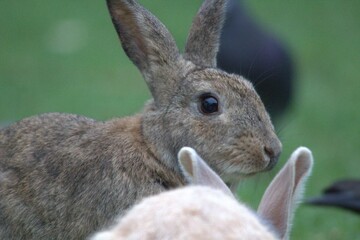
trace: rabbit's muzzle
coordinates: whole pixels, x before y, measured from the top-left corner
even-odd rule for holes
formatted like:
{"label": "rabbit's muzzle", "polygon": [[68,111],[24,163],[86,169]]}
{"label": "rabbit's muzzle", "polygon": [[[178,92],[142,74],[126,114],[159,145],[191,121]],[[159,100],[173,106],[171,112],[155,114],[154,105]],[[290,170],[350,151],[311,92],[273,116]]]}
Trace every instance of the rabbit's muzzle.
{"label": "rabbit's muzzle", "polygon": [[257,174],[255,173],[271,170],[276,164],[278,160],[282,150],[282,146],[280,142],[277,137],[270,138],[265,144],[262,138],[257,137],[252,134],[248,135],[243,135],[242,137],[234,139],[229,143],[225,145],[227,145],[226,149],[224,149],[223,156],[224,161],[222,162],[223,166],[219,167],[223,169],[219,170],[225,175],[239,175],[243,176]]}
{"label": "rabbit's muzzle", "polygon": [[273,140],[274,143],[269,145],[265,145],[264,148],[264,157],[268,163],[267,168],[266,166],[265,171],[270,170],[277,164],[279,157],[282,151],[282,146],[279,140],[275,139],[277,140]]}

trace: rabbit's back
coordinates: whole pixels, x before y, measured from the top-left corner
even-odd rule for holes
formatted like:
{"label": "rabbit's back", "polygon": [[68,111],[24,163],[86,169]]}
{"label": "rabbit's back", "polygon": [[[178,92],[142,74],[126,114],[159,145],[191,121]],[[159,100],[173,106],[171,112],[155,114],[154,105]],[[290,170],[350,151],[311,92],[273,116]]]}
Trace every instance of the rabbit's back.
{"label": "rabbit's back", "polygon": [[24,238],[29,239],[53,239],[55,236],[59,238],[74,239],[84,238],[88,234],[112,221],[114,217],[143,197],[165,190],[161,181],[156,182],[156,174],[161,172],[161,168],[153,171],[150,165],[151,157],[147,152],[140,136],[140,117],[125,118],[108,122],[100,122],[80,116],[68,114],[51,113],[25,119],[0,131],[0,239]]}
{"label": "rabbit's back", "polygon": [[81,154],[88,154],[85,152],[89,149],[89,145],[94,143],[92,136],[101,123],[95,122],[97,121],[84,117],[70,114],[50,113],[24,119],[6,128],[0,130],[0,146],[1,172],[11,170],[22,176],[26,175],[35,171],[37,175],[41,174],[51,176],[55,179],[61,175],[62,171],[62,164],[71,163],[76,164],[80,160],[74,161],[68,159],[73,158],[79,158]]}

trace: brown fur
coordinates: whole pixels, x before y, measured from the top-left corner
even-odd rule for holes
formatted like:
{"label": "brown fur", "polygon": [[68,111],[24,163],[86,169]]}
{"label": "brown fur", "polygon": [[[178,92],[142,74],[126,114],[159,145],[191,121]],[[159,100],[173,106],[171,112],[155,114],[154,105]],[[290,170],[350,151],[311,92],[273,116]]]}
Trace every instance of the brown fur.
{"label": "brown fur", "polygon": [[[56,236],[66,239],[73,239],[77,236],[85,237],[90,231],[110,222],[109,216],[115,215],[145,196],[160,192],[183,184],[183,178],[175,172],[167,169],[154,157],[141,136],[140,121],[139,116],[102,123],[74,115],[54,114],[48,114],[33,118],[26,119],[1,133],[1,138],[6,144],[6,150],[2,142],[0,150],[3,156],[1,160],[1,175],[5,175],[11,185],[0,185],[1,209],[0,215],[3,222],[1,226],[1,234],[9,232],[0,239],[12,238],[14,236],[30,239],[52,239]],[[34,229],[42,229],[34,233]],[[25,146],[25,150],[18,149]]]}
{"label": "brown fur", "polygon": [[[194,21],[190,35],[188,43],[192,52],[185,52],[185,58],[181,56],[168,30],[149,12],[133,0],[107,0],[111,16],[125,52],[142,73],[153,97],[141,114],[131,117],[101,122],[77,115],[53,113],[31,117],[0,130],[0,239],[81,239],[93,231],[108,224],[116,215],[121,214],[136,202],[146,196],[183,185],[187,182],[181,173],[176,157],[180,148],[187,145],[196,149],[221,176],[230,179],[272,169],[282,149],[269,117],[260,99],[251,84],[241,77],[216,70],[204,49],[210,49],[214,58],[218,45],[218,34],[222,21],[217,20],[224,10],[224,1],[206,0],[199,12],[209,19],[205,21]],[[212,115],[204,115],[199,110],[199,96],[203,93],[210,93],[216,96],[220,103],[220,111]],[[218,27],[206,28],[208,23],[217,23]],[[213,29],[211,34],[203,29]],[[207,42],[195,42],[205,38]],[[200,62],[195,59],[205,59]]]}

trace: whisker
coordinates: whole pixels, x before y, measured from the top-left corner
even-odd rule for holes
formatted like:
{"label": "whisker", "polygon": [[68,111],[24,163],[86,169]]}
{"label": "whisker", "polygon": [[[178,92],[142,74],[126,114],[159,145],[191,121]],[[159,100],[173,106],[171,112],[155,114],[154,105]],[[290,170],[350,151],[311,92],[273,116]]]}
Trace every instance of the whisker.
{"label": "whisker", "polygon": [[[254,86],[255,88],[259,86],[264,82],[271,77],[275,76],[274,75],[272,71],[271,73],[270,69],[268,72],[265,72],[260,75],[254,82],[255,82]],[[265,74],[269,74],[264,77],[262,79],[263,74],[264,76]],[[259,82],[258,79],[259,79],[262,78],[261,80]]]}

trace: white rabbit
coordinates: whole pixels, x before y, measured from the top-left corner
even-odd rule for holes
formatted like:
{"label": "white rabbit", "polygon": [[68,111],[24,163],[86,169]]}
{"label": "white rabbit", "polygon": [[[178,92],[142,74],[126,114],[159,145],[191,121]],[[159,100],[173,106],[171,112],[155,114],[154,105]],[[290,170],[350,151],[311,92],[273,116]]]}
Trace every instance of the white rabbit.
{"label": "white rabbit", "polygon": [[306,148],[300,147],[293,153],[288,161],[274,179],[266,190],[258,209],[258,215],[244,204],[236,200],[228,188],[215,172],[211,170],[192,148],[182,148],[178,157],[185,175],[189,180],[194,185],[162,193],[145,199],[140,203],[132,208],[126,215],[122,217],[114,228],[98,233],[92,237],[92,240],[142,239],[146,240],[155,239],[247,239],[255,240],[287,239],[288,237],[293,214],[297,202],[301,199],[303,187],[311,171],[313,161],[311,152]]}

